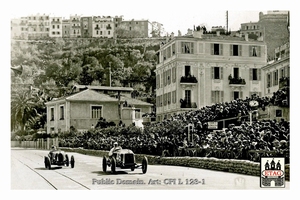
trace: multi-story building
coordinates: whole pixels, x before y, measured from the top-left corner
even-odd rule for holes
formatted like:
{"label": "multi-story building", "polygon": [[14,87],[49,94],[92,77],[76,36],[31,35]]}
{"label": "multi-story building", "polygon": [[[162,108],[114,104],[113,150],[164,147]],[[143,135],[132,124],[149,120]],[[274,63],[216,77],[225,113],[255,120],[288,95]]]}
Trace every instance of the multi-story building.
{"label": "multi-story building", "polygon": [[62,17],[50,17],[50,21],[51,25],[50,26],[49,37],[57,37],[61,38],[62,36]]}
{"label": "multi-story building", "polygon": [[265,78],[265,81],[263,85],[264,87],[264,92],[265,96],[269,96],[270,97],[272,96],[274,92],[276,92],[283,87],[289,85],[290,69],[290,47],[289,42],[282,45],[280,46],[275,49],[275,60],[270,61],[268,64],[263,67],[262,68],[262,74]]}
{"label": "multi-story building", "polygon": [[20,23],[21,23],[21,19],[12,19],[11,22],[11,38],[21,38],[21,34],[22,34]]}
{"label": "multi-story building", "polygon": [[104,17],[98,16],[94,16],[93,19],[93,23],[92,25],[93,29],[92,36],[94,37],[111,38],[114,36],[114,27],[115,29],[113,18],[109,16],[102,16]]}
{"label": "multi-story building", "polygon": [[71,30],[70,25],[71,27],[70,20],[68,19],[63,19],[62,22],[62,37],[65,38],[69,38],[70,36],[70,32]]}
{"label": "multi-story building", "polygon": [[240,33],[243,35],[247,34],[251,36],[252,34],[252,36],[256,36],[256,38],[260,37],[262,36],[262,32],[261,30],[258,22],[250,22],[246,23],[242,23],[241,26]]}
{"label": "multi-story building", "polygon": [[259,41],[249,40],[247,36],[243,37],[222,36],[218,31],[216,35],[208,34],[203,34],[203,30],[195,31],[191,35],[172,37],[170,41],[162,45],[158,52],[159,58],[159,62],[156,67],[156,112],[158,121],[170,117],[171,115],[190,110],[198,109],[205,106],[223,102],[228,102],[234,99],[249,97],[254,94],[261,96],[263,93],[262,86],[263,88],[264,78],[261,74],[261,69],[266,63],[266,56],[267,48],[265,42]]}
{"label": "multi-story building", "polygon": [[257,22],[253,22],[245,23],[241,24],[241,29],[240,31],[242,35],[248,34],[250,39],[251,38],[255,35],[259,38],[259,39],[264,40],[268,47],[267,56],[267,58],[269,61],[274,59],[275,57],[274,52],[275,48],[289,41],[288,18],[288,11],[280,11],[276,10],[274,11],[268,11],[267,14],[263,14],[263,12],[259,12],[259,21]]}
{"label": "multi-story building", "polygon": [[141,38],[150,37],[150,35],[152,31],[152,24],[148,21],[150,20],[136,20],[132,19],[127,21],[123,20],[120,25],[119,28],[124,29],[126,32],[124,36],[125,37],[133,37],[131,38],[139,37]]}
{"label": "multi-story building", "polygon": [[81,17],[81,37],[86,38],[91,38],[92,36],[93,31],[92,26],[92,17]]}
{"label": "multi-story building", "polygon": [[28,39],[28,34],[27,17],[21,17],[21,21],[19,25],[20,27],[21,32],[20,39]]}
{"label": "multi-story building", "polygon": [[71,15],[70,18],[70,37],[81,37],[81,26],[80,19],[81,17],[76,14],[77,15]]}
{"label": "multi-story building", "polygon": [[31,15],[27,17],[28,36],[29,39],[36,39],[45,38],[49,37],[50,19],[49,15],[42,15],[38,14],[36,15]]}

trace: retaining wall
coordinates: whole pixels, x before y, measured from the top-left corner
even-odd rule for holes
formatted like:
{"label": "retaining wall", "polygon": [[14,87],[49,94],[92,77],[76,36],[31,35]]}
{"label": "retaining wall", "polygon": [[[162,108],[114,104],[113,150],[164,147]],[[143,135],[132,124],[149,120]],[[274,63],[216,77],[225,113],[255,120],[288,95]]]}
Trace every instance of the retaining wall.
{"label": "retaining wall", "polygon": [[[224,159],[220,159],[209,157],[211,158],[203,157],[168,157],[154,156],[148,155],[136,154],[135,156],[137,162],[141,162],[144,156],[146,156],[149,164],[156,164],[177,166],[181,166],[197,168],[213,170],[226,172],[242,174],[254,176],[260,176],[261,171],[260,170],[260,163],[250,161],[246,160]],[[75,152],[87,155],[98,156],[102,157],[104,156],[108,156],[108,151],[96,150],[91,150],[79,148],[66,148],[60,147],[62,150],[70,152]],[[290,164],[285,164],[285,177],[288,182],[290,179]]]}

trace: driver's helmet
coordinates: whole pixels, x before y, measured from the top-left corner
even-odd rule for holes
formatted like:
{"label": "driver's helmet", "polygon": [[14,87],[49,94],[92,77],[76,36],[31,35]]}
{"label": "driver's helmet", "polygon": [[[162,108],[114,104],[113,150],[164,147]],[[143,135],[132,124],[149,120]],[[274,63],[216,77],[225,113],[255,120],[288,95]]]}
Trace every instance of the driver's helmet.
{"label": "driver's helmet", "polygon": [[51,147],[52,150],[55,150],[56,148],[55,144],[54,146],[53,144]]}
{"label": "driver's helmet", "polygon": [[118,143],[116,142],[114,142],[114,147],[117,147],[118,145]]}

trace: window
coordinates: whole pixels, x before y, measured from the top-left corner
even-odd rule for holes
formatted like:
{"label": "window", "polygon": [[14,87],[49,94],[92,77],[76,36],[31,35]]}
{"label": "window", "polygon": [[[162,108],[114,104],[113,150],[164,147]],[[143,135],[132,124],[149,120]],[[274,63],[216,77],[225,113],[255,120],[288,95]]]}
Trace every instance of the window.
{"label": "window", "polygon": [[191,103],[191,90],[185,90],[185,99],[187,103]]}
{"label": "window", "polygon": [[64,106],[62,106],[64,105],[60,106],[60,120],[63,120],[64,118]]}
{"label": "window", "polygon": [[172,103],[176,103],[176,90],[175,90],[173,91],[172,92]]}
{"label": "window", "polygon": [[57,26],[58,30],[60,27],[58,24]]}
{"label": "window", "polygon": [[268,73],[267,76],[267,88],[271,87],[271,73]]}
{"label": "window", "polygon": [[50,117],[51,117],[50,121],[53,121],[54,119],[54,108],[52,106],[50,109]]}
{"label": "window", "polygon": [[176,53],[175,48],[175,43],[173,43],[172,46],[172,55],[175,55],[175,51]]}
{"label": "window", "polygon": [[260,57],[260,47],[258,46],[252,46],[248,47],[251,49],[249,49],[250,55],[250,57]]}
{"label": "window", "polygon": [[193,48],[194,50],[194,43],[190,42],[181,42],[181,49],[182,49],[181,53],[192,54],[194,53]]}
{"label": "window", "polygon": [[135,119],[140,119],[141,117],[141,109],[139,108],[135,108]]}
{"label": "window", "polygon": [[98,118],[102,117],[102,106],[91,106],[91,118],[94,119],[100,119]]}
{"label": "window", "polygon": [[273,83],[274,87],[276,85],[278,85],[278,70],[275,70],[273,73],[273,79],[274,77]]}
{"label": "window", "polygon": [[190,76],[191,74],[191,67],[189,66],[185,66],[185,76]]}
{"label": "window", "polygon": [[261,74],[259,73],[261,73],[260,69],[252,68],[250,70],[250,80],[257,81],[261,80],[260,79]]}
{"label": "window", "polygon": [[167,92],[168,100],[168,105],[171,104],[171,92],[169,92],[168,94]]}
{"label": "window", "polygon": [[214,43],[212,44],[211,45],[211,54],[214,55],[222,55],[222,49],[223,45],[222,44],[218,44]]}
{"label": "window", "polygon": [[239,78],[239,68],[234,68],[234,72],[233,75],[234,73],[234,77],[235,79]]}
{"label": "window", "polygon": [[219,103],[223,102],[224,92],[225,91],[212,91],[211,95],[212,101],[211,103]]}
{"label": "window", "polygon": [[173,67],[172,70],[172,82],[175,83],[176,81],[176,67]]}
{"label": "window", "polygon": [[223,68],[221,67],[213,67],[212,70],[212,78],[215,79],[222,79],[223,77]]}
{"label": "window", "polygon": [[232,94],[232,100],[241,99],[243,98],[242,91],[233,91]]}
{"label": "window", "polygon": [[160,75],[159,73],[156,77],[156,88],[157,90],[160,86]]}
{"label": "window", "polygon": [[230,45],[230,55],[233,56],[241,56],[242,54],[242,46],[240,45]]}

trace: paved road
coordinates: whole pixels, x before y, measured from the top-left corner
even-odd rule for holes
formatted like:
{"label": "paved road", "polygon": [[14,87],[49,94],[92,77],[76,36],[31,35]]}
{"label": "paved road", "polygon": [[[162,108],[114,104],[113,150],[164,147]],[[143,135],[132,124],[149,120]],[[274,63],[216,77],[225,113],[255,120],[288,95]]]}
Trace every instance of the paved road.
{"label": "paved road", "polygon": [[[145,190],[206,190],[227,189],[234,190],[263,189],[259,187],[260,182],[258,177],[208,170],[184,167],[157,165],[148,165],[148,171],[144,175],[141,170],[137,169],[133,172],[129,170],[124,171],[120,171],[116,174],[111,174],[108,170],[105,174],[102,170],[102,158],[94,156],[89,156],[76,153],[71,153],[67,152],[70,158],[72,154],[75,158],[75,168],[65,166],[61,167],[52,166],[51,170],[45,169],[44,164],[44,156],[48,154],[48,151],[42,150],[27,149],[11,148],[11,189],[50,190],[116,190],[140,189]],[[290,182],[286,182],[286,187],[281,190],[288,190],[290,186]]]}

